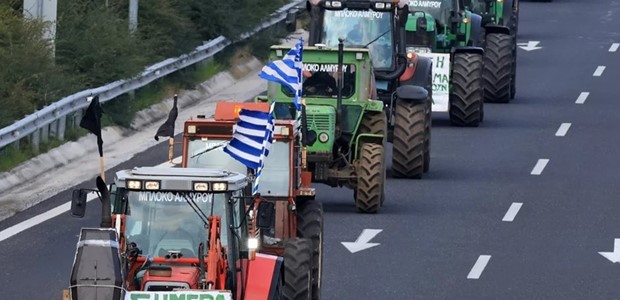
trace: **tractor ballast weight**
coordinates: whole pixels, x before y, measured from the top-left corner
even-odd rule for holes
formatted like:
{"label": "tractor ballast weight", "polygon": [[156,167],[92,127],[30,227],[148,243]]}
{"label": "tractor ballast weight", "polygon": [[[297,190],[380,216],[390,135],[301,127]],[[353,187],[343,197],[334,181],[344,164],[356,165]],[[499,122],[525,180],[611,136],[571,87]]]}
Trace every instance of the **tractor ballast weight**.
{"label": "tractor ballast weight", "polygon": [[482,77],[484,49],[480,47],[482,17],[464,9],[463,0],[412,1],[408,2],[409,15],[405,29],[407,33],[406,40],[407,51],[412,56],[422,56],[431,58],[433,62],[432,112],[448,112],[452,124],[458,126],[471,126],[476,127],[483,121],[484,113],[484,90]]}
{"label": "tractor ballast weight", "polygon": [[[360,88],[370,87],[371,93],[357,95],[357,100],[361,102],[367,99],[380,100],[385,111],[385,121],[378,115],[374,117],[366,116],[360,124],[361,134],[371,133],[384,135],[387,142],[393,142],[392,172],[395,177],[420,178],[424,172],[429,171],[430,161],[430,120],[430,110],[424,108],[430,105],[431,82],[430,59],[422,57],[408,57],[405,44],[406,36],[405,27],[408,15],[406,1],[351,0],[341,1],[319,0],[309,0],[306,5],[311,17],[309,45],[324,45],[335,50],[342,42],[342,47],[347,51],[361,48],[368,49],[372,68],[363,70]],[[307,97],[307,103],[314,104],[312,97]],[[387,126],[378,125],[382,122],[386,122]],[[426,89],[426,95],[419,89]],[[337,160],[339,154],[334,151]],[[418,87],[410,88],[411,84]]]}
{"label": "tractor ballast weight", "polygon": [[[110,189],[105,186],[99,188],[102,204],[111,215],[102,215],[102,228],[83,229],[79,239],[71,277],[71,286],[63,292],[63,299],[82,300],[99,298],[104,299],[211,299],[215,300],[268,299],[281,299],[284,264],[282,257],[256,253],[255,232],[273,222],[273,206],[263,205],[257,197],[248,210],[244,190],[248,182],[245,175],[229,171],[182,168],[148,167],[118,171]],[[84,216],[87,192],[79,189],[72,200],[72,215],[78,217]],[[311,251],[307,239],[305,251]],[[299,271],[310,274],[310,269]]]}
{"label": "tractor ballast weight", "polygon": [[495,102],[504,103],[508,102],[515,97],[516,89],[516,68],[517,54],[516,39],[518,28],[519,6],[519,0],[465,0],[466,7],[474,12],[482,16],[482,22],[485,33],[483,43],[485,50],[483,78],[484,78],[485,94],[485,100],[489,102]]}
{"label": "tractor ballast weight", "polygon": [[[323,218],[322,204],[315,199],[315,189],[310,186],[311,173],[306,169],[305,154],[302,144],[300,132],[295,130],[295,122],[290,120],[274,120],[274,139],[262,170],[260,184],[258,190],[261,196],[261,203],[271,203],[274,207],[275,221],[260,232],[258,252],[267,254],[283,256],[285,260],[284,272],[286,280],[283,288],[285,299],[306,299],[311,292],[311,299],[320,299],[322,254]],[[197,168],[221,168],[233,170],[253,177],[252,171],[223,151],[223,146],[233,138],[233,128],[236,123],[241,109],[247,109],[265,112],[269,112],[269,104],[262,102],[217,102],[214,117],[199,116],[184,123],[182,167]],[[306,275],[296,271],[307,267],[312,270],[312,282],[311,291],[307,289]],[[303,249],[306,242],[301,240],[307,240],[311,243],[309,257]]]}

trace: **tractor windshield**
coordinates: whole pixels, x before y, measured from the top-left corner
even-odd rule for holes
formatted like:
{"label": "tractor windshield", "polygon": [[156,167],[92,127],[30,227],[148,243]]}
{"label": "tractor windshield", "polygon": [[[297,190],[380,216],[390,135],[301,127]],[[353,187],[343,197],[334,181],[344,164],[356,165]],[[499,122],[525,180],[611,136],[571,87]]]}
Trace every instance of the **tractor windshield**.
{"label": "tractor windshield", "polygon": [[418,13],[423,13],[431,15],[439,24],[441,27],[446,26],[449,22],[450,12],[455,10],[453,2],[455,0],[410,0],[409,3],[409,12],[413,14]]}
{"label": "tractor windshield", "polygon": [[[290,184],[289,180],[282,180],[290,177],[290,159],[291,147],[290,140],[276,139],[270,147],[269,154],[265,160],[264,167],[261,172],[259,191],[263,196],[272,196],[285,197],[289,196],[289,190]],[[191,153],[199,153],[206,148],[212,148],[212,145],[225,144],[229,140],[223,139],[217,139],[209,138],[208,140],[204,139],[195,139],[189,141],[187,167],[192,168],[208,168],[223,169],[236,172],[247,175],[247,168],[242,164],[223,151],[223,146],[195,156]]]}
{"label": "tractor windshield", "polygon": [[324,15],[323,24],[323,33],[321,42],[331,48],[337,48],[339,42],[338,38],[345,38],[344,43],[345,47],[365,47],[369,48],[373,62],[373,66],[377,69],[387,69],[392,68],[393,63],[394,44],[392,38],[392,16],[389,12],[384,12],[348,10],[326,10]]}
{"label": "tractor windshield", "polygon": [[[228,228],[226,208],[226,194],[221,193],[186,192],[168,191],[127,191],[126,195],[129,205],[129,209],[126,215],[126,234],[128,242],[134,242],[145,256],[163,257],[171,251],[179,251],[186,258],[198,258],[198,247],[201,242],[206,243],[208,234],[205,224],[199,214],[201,210],[206,216],[215,215],[221,216],[222,228]],[[228,244],[227,231],[222,229],[222,243],[224,247]],[[192,202],[193,208],[188,201]]]}
{"label": "tractor windshield", "polygon": [[[337,88],[338,68],[336,63],[320,63],[304,62],[303,82],[302,93],[302,97],[329,98],[337,98]],[[345,99],[351,98],[355,94],[356,72],[356,66],[353,64],[343,64],[343,78],[342,97]],[[290,97],[294,96],[293,92],[285,86],[281,87],[283,93]]]}

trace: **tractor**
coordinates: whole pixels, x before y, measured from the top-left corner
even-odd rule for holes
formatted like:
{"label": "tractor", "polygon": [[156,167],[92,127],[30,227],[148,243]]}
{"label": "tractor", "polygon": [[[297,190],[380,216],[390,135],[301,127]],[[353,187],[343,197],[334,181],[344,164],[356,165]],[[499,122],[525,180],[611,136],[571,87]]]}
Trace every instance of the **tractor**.
{"label": "tractor", "polygon": [[[286,241],[283,257],[256,252],[259,243],[256,237],[258,230],[270,228],[274,222],[275,210],[273,203],[253,196],[244,196],[248,180],[244,174],[223,170],[195,168],[138,167],[117,172],[113,184],[108,187],[99,176],[96,183],[101,202],[101,228],[82,228],[72,269],[70,288],[63,290],[63,299],[211,299],[215,300],[266,299],[282,299],[286,280],[284,268],[295,268],[294,280],[304,280],[307,287],[311,285],[311,267],[312,243],[310,239],[297,238]],[[89,189],[73,190],[71,209],[72,216],[84,217]]]}
{"label": "tractor", "polygon": [[481,16],[472,13],[464,8],[463,0],[433,0],[423,1],[411,0],[409,4],[409,16],[406,27],[407,35],[407,51],[432,58],[433,62],[433,111],[442,112],[448,112],[451,123],[456,126],[477,127],[484,119],[484,105],[483,63],[484,51],[480,46],[481,32]]}
{"label": "tractor", "polygon": [[[283,255],[285,242],[299,237],[311,240],[313,244],[312,263],[312,299],[320,299],[322,254],[323,216],[322,204],[315,200],[315,189],[310,187],[311,173],[306,170],[305,152],[301,144],[299,131],[294,130],[295,123],[290,120],[275,120],[274,129],[274,140],[262,171],[258,192],[262,200],[272,202],[275,207],[275,222],[271,228],[260,231],[261,237],[258,252],[275,255]],[[188,120],[184,123],[182,167],[197,168],[213,168],[230,170],[251,176],[252,172],[245,166],[223,151],[223,145],[233,138],[233,128],[238,118],[238,113],[242,108],[267,112],[269,111],[269,104],[261,102],[217,102],[215,116],[210,119],[201,114],[194,119]],[[308,292],[303,280],[286,280],[284,288],[286,299],[302,299]],[[293,269],[294,265],[285,263],[285,278],[292,278],[298,275]]]}
{"label": "tractor", "polygon": [[[361,133],[374,133],[387,135],[387,142],[393,143],[392,156],[392,176],[418,179],[430,169],[432,82],[432,62],[428,58],[407,54],[405,42],[405,26],[408,15],[405,0],[344,0],[340,1],[324,0],[308,0],[305,4],[310,16],[309,45],[325,45],[330,48],[337,48],[340,38],[343,38],[344,47],[352,49],[361,48],[369,49],[373,69],[356,69],[361,77],[357,87],[370,90],[369,94],[361,93],[345,100],[344,109],[356,109],[348,104],[361,103],[367,99],[358,98],[363,95],[367,98],[382,101],[386,113],[386,121],[381,120],[377,115],[372,119],[365,113],[361,125]],[[324,101],[311,97],[307,102],[311,105],[325,105]],[[380,122],[387,122],[387,126],[383,127]],[[334,159],[339,159],[336,149]]]}
{"label": "tractor", "polygon": [[483,75],[485,88],[485,100],[488,102],[494,102],[505,103],[514,98],[516,91],[516,68],[517,54],[516,39],[518,28],[519,4],[519,0],[465,0],[465,4],[468,9],[482,17],[482,25],[485,31],[483,44],[485,50]]}

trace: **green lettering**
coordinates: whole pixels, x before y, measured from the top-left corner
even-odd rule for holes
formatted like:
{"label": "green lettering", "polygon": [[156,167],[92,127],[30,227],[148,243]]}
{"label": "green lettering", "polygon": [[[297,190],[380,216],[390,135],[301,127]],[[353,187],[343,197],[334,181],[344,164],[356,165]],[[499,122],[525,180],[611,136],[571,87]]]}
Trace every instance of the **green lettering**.
{"label": "green lettering", "polygon": [[436,64],[435,62],[435,67],[442,69],[444,68],[445,58],[446,57],[437,57]]}
{"label": "green lettering", "polygon": [[449,83],[449,80],[448,75],[443,74],[442,73],[440,82],[445,84]]}
{"label": "green lettering", "polygon": [[215,300],[225,300],[225,297],[223,295],[219,294],[217,295]]}
{"label": "green lettering", "polygon": [[[186,295],[182,294],[171,294],[169,298],[169,300],[186,300]],[[189,294],[187,298],[188,300],[189,298]]]}
{"label": "green lettering", "polygon": [[[211,295],[207,295],[203,294],[202,296],[201,294],[199,300],[213,300],[213,296]],[[219,296],[218,294],[218,298],[219,300]]]}
{"label": "green lettering", "polygon": [[[184,299],[189,300],[199,300],[199,295],[193,294],[188,294],[186,298]],[[179,300],[181,300],[180,298]]]}
{"label": "green lettering", "polygon": [[150,295],[146,294],[138,294],[132,293],[131,296],[131,300],[149,299],[151,298]]}

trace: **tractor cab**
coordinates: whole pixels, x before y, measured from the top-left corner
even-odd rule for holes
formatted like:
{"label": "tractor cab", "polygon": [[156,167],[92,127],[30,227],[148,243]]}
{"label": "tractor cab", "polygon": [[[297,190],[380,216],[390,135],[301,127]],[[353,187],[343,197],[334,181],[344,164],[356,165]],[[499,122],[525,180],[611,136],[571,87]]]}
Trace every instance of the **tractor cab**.
{"label": "tractor cab", "polygon": [[[278,261],[278,257],[255,253],[257,244],[251,232],[274,221],[255,219],[245,215],[247,211],[244,190],[248,181],[244,174],[223,170],[195,168],[138,167],[117,172],[111,190],[115,192],[110,196],[107,187],[98,185],[102,201],[102,228],[82,228],[71,279],[70,299],[122,299],[116,297],[122,292],[126,299],[181,299],[193,297],[203,299],[241,299],[242,291],[256,290],[257,280],[243,282],[239,280],[240,276],[248,277],[250,264]],[[72,201],[72,211],[74,216],[83,216],[86,200],[81,190]],[[268,281],[280,282],[278,264],[272,264],[272,268],[256,270],[269,275]],[[273,216],[273,206],[256,205],[252,215]],[[115,282],[105,282],[109,278],[117,278]]]}

